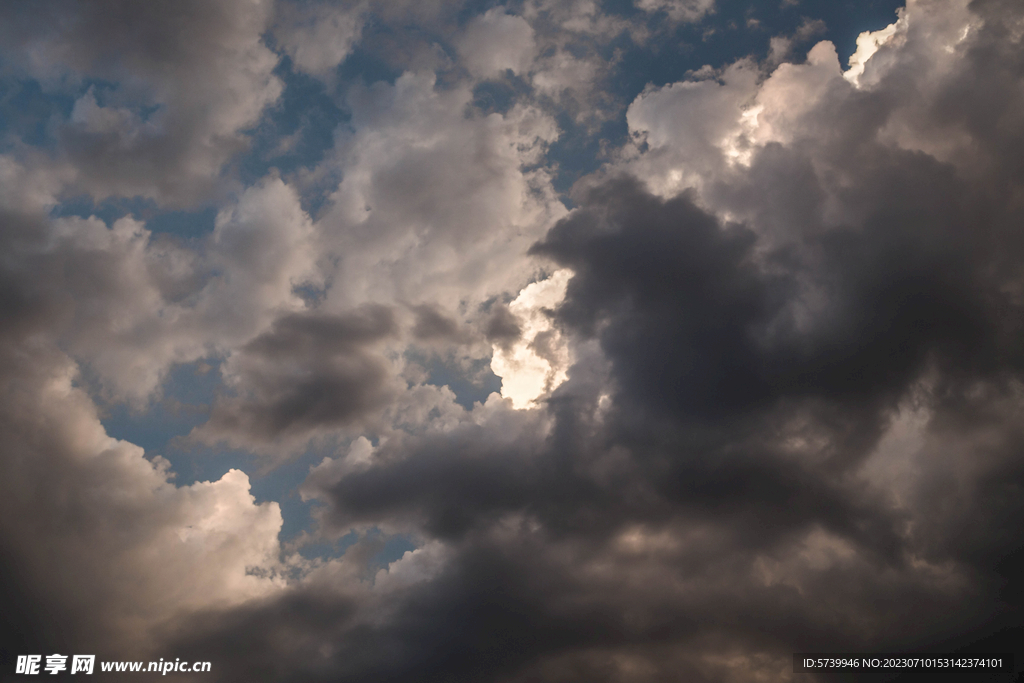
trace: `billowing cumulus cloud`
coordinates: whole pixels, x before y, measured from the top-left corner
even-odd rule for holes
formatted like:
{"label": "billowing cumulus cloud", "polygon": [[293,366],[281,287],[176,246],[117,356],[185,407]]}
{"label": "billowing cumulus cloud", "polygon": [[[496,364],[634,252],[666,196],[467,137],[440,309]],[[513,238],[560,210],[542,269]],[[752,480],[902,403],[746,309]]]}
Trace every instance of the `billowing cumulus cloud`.
{"label": "billowing cumulus cloud", "polygon": [[275,36],[300,70],[319,76],[324,76],[344,61],[358,41],[363,27],[365,6],[356,4],[348,7],[333,5],[303,5],[292,3],[281,3],[278,7],[279,18],[274,30]]}
{"label": "billowing cumulus cloud", "polygon": [[569,359],[566,346],[558,330],[554,329],[550,319],[551,312],[564,299],[566,282],[572,274],[567,270],[560,270],[545,280],[528,285],[507,308],[520,339],[512,344],[499,344],[494,350],[490,366],[496,375],[502,378],[502,396],[511,399],[516,409],[534,405],[536,400],[565,381]]}
{"label": "billowing cumulus cloud", "polygon": [[474,74],[484,77],[498,75],[506,69],[518,74],[528,69],[535,49],[532,29],[524,18],[506,14],[495,8],[480,16],[471,23],[462,39],[459,49],[468,67]]}
{"label": "billowing cumulus cloud", "polygon": [[18,78],[38,78],[44,88],[73,93],[78,85],[96,81],[77,98],[68,118],[58,123],[58,155],[75,178],[74,188],[97,197],[144,195],[176,206],[187,206],[215,195],[223,164],[247,145],[245,130],[257,124],[262,111],[280,96],[282,84],[272,73],[278,59],[261,41],[271,19],[272,3],[243,1],[138,3],[102,0],[94,2],[46,2],[29,6],[7,5],[4,10],[5,70]]}
{"label": "billowing cumulus cloud", "polygon": [[106,435],[90,398],[76,385],[77,367],[53,346],[17,340],[41,322],[21,316],[23,329],[5,337],[3,351],[4,515],[5,591],[15,606],[4,615],[5,648],[90,648],[127,656],[153,652],[160,646],[151,635],[184,612],[216,606],[229,607],[281,590],[283,566],[277,534],[282,524],[278,503],[255,504],[246,474],[233,469],[217,480],[176,487],[167,461],[157,456],[147,460],[141,448]]}
{"label": "billowing cumulus cloud", "polygon": [[[328,307],[371,302],[405,301],[411,304],[434,303],[456,307],[462,299],[478,305],[488,298],[526,284],[524,274],[537,266],[522,262],[529,247],[566,210],[553,196],[547,169],[538,166],[547,145],[557,139],[558,130],[552,118],[532,105],[517,105],[503,115],[466,116],[472,95],[468,87],[438,88],[434,74],[406,72],[391,85],[381,82],[365,89],[356,85],[348,97],[353,114],[351,123],[336,134],[344,177],[332,197],[332,205],[317,222],[325,244],[339,261],[333,275],[335,284],[327,294]],[[509,268],[489,268],[496,259],[508,263]]]}
{"label": "billowing cumulus cloud", "polygon": [[[626,2],[524,3],[480,8],[460,3],[207,3],[200,6],[44,3],[8,13],[2,69],[7,100],[47,112],[45,125],[10,124],[0,156],[0,426],[0,540],[5,678],[18,654],[95,652],[100,658],[210,660],[209,681],[719,682],[833,680],[791,670],[797,651],[1019,652],[1022,619],[1024,320],[1024,10],[1012,0],[915,0],[858,38],[833,15],[771,3],[740,14],[722,2]],[[271,168],[267,150],[319,137],[321,149]],[[649,65],[687,39],[694,58],[660,72]]]}
{"label": "billowing cumulus cloud", "polygon": [[[267,328],[277,316],[306,308],[295,287],[321,281],[311,221],[302,210],[295,192],[278,179],[268,178],[247,189],[235,203],[224,208],[201,249],[194,249],[166,235],[154,235],[143,223],[126,215],[108,226],[98,218],[64,217],[38,223],[24,238],[11,241],[10,256],[41,277],[53,301],[64,313],[53,329],[71,351],[98,377],[105,394],[143,404],[157,389],[172,364],[191,362],[213,353],[224,353]],[[46,207],[33,206],[37,215]]]}

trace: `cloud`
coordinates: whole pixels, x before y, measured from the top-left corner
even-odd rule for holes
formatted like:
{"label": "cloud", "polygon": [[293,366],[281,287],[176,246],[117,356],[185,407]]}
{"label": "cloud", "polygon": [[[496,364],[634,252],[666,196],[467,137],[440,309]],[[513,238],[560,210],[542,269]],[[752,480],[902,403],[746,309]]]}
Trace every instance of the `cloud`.
{"label": "cloud", "polygon": [[715,0],[635,0],[635,6],[649,13],[664,11],[671,20],[691,22],[698,21],[706,14],[714,11]]}
{"label": "cloud", "polygon": [[[524,285],[536,271],[525,255],[531,243],[566,210],[553,194],[547,169],[536,167],[549,143],[557,139],[558,131],[552,118],[533,107],[519,104],[504,114],[465,115],[472,96],[468,88],[442,89],[433,74],[407,72],[392,85],[379,83],[369,88],[355,87],[349,96],[353,112],[351,129],[339,131],[339,158],[344,177],[316,226],[324,235],[324,245],[338,260],[325,304],[339,309],[368,302],[402,301],[414,305],[429,303],[451,311],[463,304],[475,308],[491,297]],[[488,266],[496,261],[505,264],[501,269]]]}
{"label": "cloud", "polygon": [[532,28],[523,18],[507,14],[496,7],[472,20],[459,44],[459,51],[467,66],[474,75],[485,78],[499,75],[507,69],[516,74],[524,73],[529,70],[535,48]]}
{"label": "cloud", "polygon": [[294,288],[320,280],[312,223],[302,210],[295,191],[276,178],[267,178],[252,187],[218,216],[213,233],[196,250],[171,239],[157,239],[142,223],[126,216],[108,226],[98,218],[63,217],[41,226],[36,236],[42,245],[34,248],[18,245],[17,251],[51,277],[55,300],[67,302],[71,319],[63,326],[68,350],[89,365],[109,395],[143,404],[154,394],[172,364],[191,362],[216,352],[226,353],[267,328],[277,317],[306,307]]}
{"label": "cloud", "polygon": [[641,17],[626,18],[590,0],[575,0],[571,2],[552,2],[548,0],[536,0],[523,6],[523,15],[532,25],[538,53],[529,76],[534,96],[543,105],[571,116],[575,123],[596,132],[601,124],[620,114],[621,105],[606,92],[614,84],[616,59],[608,60],[607,54],[617,40],[641,45],[651,32]]}
{"label": "cloud", "polygon": [[509,313],[517,318],[518,339],[510,344],[495,346],[491,362],[491,369],[502,381],[501,395],[512,400],[514,406],[519,409],[533,406],[537,400],[565,381],[569,361],[568,350],[558,331],[554,329],[549,318],[550,312],[564,298],[566,282],[572,274],[567,270],[560,270],[544,280],[527,285],[509,305]]}
{"label": "cloud", "polygon": [[280,3],[277,8],[278,18],[274,30],[275,36],[298,69],[317,76],[323,77],[344,61],[358,41],[363,28],[365,7],[361,5],[345,8],[334,5],[316,4]]}
{"label": "cloud", "polygon": [[82,3],[56,2],[24,8],[8,6],[4,13],[4,44],[9,51],[5,69],[19,77],[39,78],[50,87],[74,95],[89,78],[117,82],[118,87],[102,88],[104,102],[99,102],[95,85],[79,95],[69,119],[59,124],[58,157],[65,163],[76,192],[88,192],[100,199],[111,196],[147,196],[172,206],[190,206],[217,196],[223,165],[248,145],[244,130],[255,124],[266,106],[277,100],[283,85],[272,73],[278,59],[260,40],[271,19],[271,3],[228,0],[213,2],[149,2],[140,5],[113,0]]}
{"label": "cloud", "polygon": [[[395,436],[372,451],[372,455],[356,458],[351,452],[346,459],[321,463],[312,473],[303,490],[305,496],[326,499],[330,504],[321,518],[328,527],[339,531],[373,522],[414,534],[426,530],[430,536],[445,538],[464,535],[470,529],[484,526],[510,508],[526,504],[531,497],[530,487],[540,485],[550,466],[539,457],[549,422],[545,416],[515,410],[493,393],[490,399],[455,424],[414,437]],[[363,464],[354,468],[354,459]]]}
{"label": "cloud", "polygon": [[460,333],[458,323],[437,310],[425,305],[421,305],[414,308],[416,322],[412,330],[413,337],[419,342],[428,342],[438,340],[459,341],[464,335]]}
{"label": "cloud", "polygon": [[[464,424],[437,436],[398,439],[375,447],[359,466],[321,465],[306,491],[329,502],[323,519],[336,530],[382,521],[446,544],[446,562],[435,577],[413,586],[353,656],[348,649],[323,666],[351,680],[565,680],[655,680],[684,672],[691,680],[787,680],[796,648],[912,648],[962,645],[1016,623],[999,601],[1010,599],[1021,510],[1012,500],[1021,479],[1016,429],[1005,416],[1020,405],[1018,268],[1020,243],[1001,228],[1021,210],[1013,195],[990,191],[994,165],[953,164],[878,133],[907,109],[936,112],[900,90],[900,78],[857,89],[843,77],[833,47],[821,43],[804,64],[782,65],[760,84],[740,63],[724,79],[648,90],[634,103],[629,123],[646,134],[647,147],[577,187],[573,212],[558,222],[532,252],[573,272],[555,320],[578,354],[565,382],[539,411],[509,411],[494,400],[467,413]],[[939,63],[929,93],[960,87],[956,72]],[[533,418],[554,420],[538,442],[536,427],[517,431],[510,425]],[[351,643],[357,627],[332,634],[332,642]],[[989,152],[980,135],[970,146],[978,159]],[[372,655],[375,646],[402,653],[398,658]],[[903,54],[918,69],[913,40]],[[999,102],[1011,117],[1013,94]]]}
{"label": "cloud", "polygon": [[281,589],[278,537],[282,516],[276,503],[255,504],[246,474],[234,469],[217,481],[175,487],[166,461],[158,456],[145,457],[140,447],[109,437],[100,424],[95,406],[82,389],[75,386],[76,366],[57,349],[24,342],[19,343],[8,337],[2,351],[5,387],[0,400],[3,406],[3,534],[11,583],[5,585],[5,595],[20,594],[18,611],[5,616],[5,643],[17,643],[27,651],[68,651],[69,647],[139,658],[159,649],[158,631],[184,612],[213,606],[230,607]]}
{"label": "cloud", "polygon": [[236,395],[221,397],[215,404],[209,421],[193,432],[193,437],[210,442],[224,440],[233,445],[260,450],[270,441],[289,436],[308,437],[313,429],[343,425],[383,406],[393,389],[388,386],[389,366],[386,360],[373,350],[373,344],[393,334],[396,327],[391,310],[380,306],[372,306],[344,315],[294,314],[278,318],[270,330],[256,337],[230,356],[221,369],[226,383]]}
{"label": "cloud", "polygon": [[743,106],[756,94],[757,72],[752,63],[741,61],[727,67],[720,80],[683,81],[657,89],[652,88],[638,96],[628,108],[626,118],[632,135],[640,145],[645,143],[649,152],[637,159],[634,173],[639,175],[661,195],[669,196],[711,177],[727,160],[722,153],[722,147],[743,128]]}
{"label": "cloud", "polygon": [[769,48],[768,63],[774,66],[786,60],[795,44],[804,42],[825,32],[827,28],[823,20],[804,17],[801,23],[791,36],[774,36],[770,39]]}
{"label": "cloud", "polygon": [[522,327],[515,315],[514,316],[507,306],[496,305],[487,322],[485,333],[487,339],[493,343],[506,346],[511,342],[519,339],[522,333]]}
{"label": "cloud", "polygon": [[[344,89],[347,114],[314,176],[337,179],[325,205],[311,215],[302,179],[266,172],[234,196],[220,198],[213,233],[193,242],[157,237],[144,220],[55,215],[60,193],[90,162],[13,150],[0,161],[0,308],[1,524],[5,628],[25,627],[12,642],[31,651],[182,654],[215,663],[210,681],[599,681],[615,682],[792,680],[793,651],[1016,649],[1020,641],[1024,469],[1018,416],[1024,401],[1024,242],[1021,11],[1015,2],[912,1],[891,29],[866,36],[846,72],[832,43],[815,44],[801,63],[739,61],[693,73],[704,78],[645,88],[624,111],[629,140],[560,201],[548,153],[574,109],[537,79],[565,58],[611,73],[600,42],[627,33],[626,23],[579,2],[578,13],[529,2],[517,17],[498,7],[455,28],[453,7],[424,6],[419,17],[474,58],[479,70],[405,70],[398,78]],[[178,487],[165,460],[105,433],[94,398],[145,401],[175,363],[221,358],[220,393],[193,439],[282,456],[322,445],[297,492],[318,523],[286,548],[358,536],[336,557],[310,559],[281,550],[281,508],[254,499],[243,471]],[[210,20],[209,35],[236,36],[252,70],[223,77],[253,90],[237,111],[215,98],[205,116],[232,109],[229,138],[238,143],[243,119],[273,100],[260,40],[271,12]],[[151,134],[146,112],[95,83],[78,89],[67,105],[81,136],[112,136],[130,148]],[[502,392],[471,403],[432,383],[413,356],[427,351],[459,368],[490,365],[503,378]],[[473,105],[476,80],[509,68],[529,94],[492,114]],[[137,46],[121,35],[125,58],[85,58],[91,74],[165,74],[147,61],[161,44]],[[284,47],[300,67],[327,74],[352,44],[298,47],[321,39],[317,27]],[[21,68],[55,80],[69,73],[51,35]],[[168,28],[168,84],[185,72],[177,33]],[[397,535],[416,548],[383,560],[385,540]],[[217,144],[195,154],[201,164],[226,158]],[[158,182],[161,202],[190,202]]]}
{"label": "cloud", "polygon": [[551,257],[574,272],[561,313],[583,331],[595,330],[600,324],[602,346],[616,361],[614,367],[629,404],[670,415],[691,412],[714,414],[718,408],[739,401],[756,401],[763,390],[757,369],[759,365],[750,328],[773,319],[773,299],[780,300],[786,282],[772,283],[748,263],[754,236],[736,225],[727,233],[683,196],[663,204],[645,194],[629,179],[595,188],[571,217],[560,222],[532,252]]}
{"label": "cloud", "polygon": [[[149,244],[147,232],[132,218],[122,218],[109,228],[97,219],[50,218],[46,212],[45,183],[38,183],[35,195],[28,192],[3,203],[3,262],[0,266],[0,297],[3,319],[0,347],[2,447],[3,548],[5,556],[4,637],[6,657],[36,651],[95,651],[107,656],[146,657],[162,649],[160,632],[184,613],[214,607],[227,608],[280,591],[288,572],[277,538],[283,520],[277,502],[255,503],[245,473],[233,469],[218,479],[176,487],[168,460],[107,434],[78,364],[60,347],[63,343],[98,355],[100,330],[106,329],[110,353],[123,361],[144,356],[119,334],[130,333],[147,305],[170,313],[174,307],[161,300],[175,280],[171,260],[185,257],[173,248]],[[18,176],[36,180],[45,168]],[[124,368],[118,377],[132,376],[136,368]],[[159,357],[160,347],[148,346],[149,353]]]}

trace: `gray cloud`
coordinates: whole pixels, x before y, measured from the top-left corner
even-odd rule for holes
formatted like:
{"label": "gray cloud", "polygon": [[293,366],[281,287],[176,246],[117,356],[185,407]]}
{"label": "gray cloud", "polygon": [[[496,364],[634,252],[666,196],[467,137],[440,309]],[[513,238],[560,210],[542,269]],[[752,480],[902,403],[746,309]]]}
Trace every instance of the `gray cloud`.
{"label": "gray cloud", "polygon": [[[108,656],[146,656],[155,651],[154,631],[178,614],[214,600],[237,604],[266,592],[279,563],[280,511],[276,503],[254,505],[246,475],[234,469],[218,481],[175,487],[167,460],[105,434],[96,406],[81,385],[78,366],[53,342],[53,331],[71,318],[54,262],[39,255],[18,266],[7,261],[0,267],[3,307],[0,341],[0,371],[5,379],[0,394],[0,429],[5,436],[0,451],[3,522],[0,526],[5,580],[0,597],[5,610],[2,624],[4,679],[13,671],[14,656],[37,652],[93,651]],[[18,253],[6,232],[3,237],[5,254]]]}
{"label": "gray cloud", "polygon": [[118,87],[93,86],[77,99],[69,120],[59,123],[59,153],[78,192],[87,191],[97,198],[140,195],[152,197],[170,206],[188,206],[222,195],[221,166],[249,144],[243,130],[255,125],[265,107],[277,100],[283,84],[271,74],[278,57],[260,41],[271,20],[272,3],[225,0],[210,2],[125,2],[121,0],[59,1],[5,6],[2,11],[7,68],[17,76],[38,78],[56,89],[74,87],[89,78],[116,82]]}
{"label": "gray cloud", "polygon": [[495,304],[486,323],[484,330],[487,339],[493,343],[506,345],[519,339],[522,333],[521,326],[519,322],[509,309],[507,305]]}
{"label": "gray cloud", "polygon": [[221,397],[214,406],[210,421],[194,432],[193,437],[209,441],[224,439],[230,442],[260,444],[263,440],[295,435],[305,436],[312,430],[346,424],[385,404],[390,395],[388,363],[373,350],[373,344],[394,334],[396,328],[392,312],[383,306],[369,306],[345,315],[294,314],[277,319],[271,329],[244,345],[226,362],[224,371],[237,395]]}
{"label": "gray cloud", "polygon": [[427,305],[414,306],[415,322],[411,332],[417,341],[428,341],[440,339],[457,341],[462,335],[455,320],[446,316],[441,312]]}

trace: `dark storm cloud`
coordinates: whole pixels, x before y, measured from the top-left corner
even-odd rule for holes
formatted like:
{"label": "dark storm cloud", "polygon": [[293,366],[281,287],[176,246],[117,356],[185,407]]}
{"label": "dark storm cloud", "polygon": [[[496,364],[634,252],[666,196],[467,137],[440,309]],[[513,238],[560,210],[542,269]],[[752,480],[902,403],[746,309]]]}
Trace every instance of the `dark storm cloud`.
{"label": "dark storm cloud", "polygon": [[[929,361],[955,367],[1002,366],[1016,355],[1018,337],[1003,328],[1014,305],[997,288],[1000,283],[984,282],[984,269],[995,255],[986,243],[990,228],[979,221],[969,206],[971,189],[958,184],[946,168],[919,155],[899,155],[866,169],[860,197],[874,207],[862,224],[807,236],[755,261],[756,234],[738,225],[720,227],[685,195],[665,202],[643,192],[633,180],[621,179],[588,192],[582,209],[556,227],[534,251],[575,270],[561,314],[567,324],[586,333],[596,329],[622,388],[622,403],[685,418],[719,417],[744,413],[786,397],[808,397],[865,402],[898,396]],[[809,282],[825,295],[823,309],[810,323],[793,320],[801,283]],[[752,173],[761,173],[777,159],[755,162]]]}
{"label": "dark storm cloud", "polygon": [[[775,679],[791,665],[786,653],[796,642],[806,648],[912,646],[923,619],[935,633],[977,618],[976,606],[964,607],[964,594],[948,595],[916,581],[917,577],[868,558],[806,574],[799,585],[764,585],[750,576],[756,528],[745,534],[739,525],[683,518],[645,527],[656,536],[652,547],[630,547],[628,534],[549,532],[527,519],[494,524],[483,503],[470,499],[480,525],[452,546],[453,554],[441,575],[374,601],[360,600],[367,612],[391,615],[384,621],[354,615],[351,603],[335,607],[333,598],[299,594],[268,607],[206,620],[203,629],[181,643],[180,650],[215,652],[230,671],[276,671],[270,680],[423,681],[534,681],[539,680],[670,681],[685,673],[689,680],[722,680],[702,663],[706,656],[742,655],[754,661],[738,663],[737,681],[753,673]],[[628,520],[621,509],[590,508],[593,531],[607,511],[620,525]],[[784,557],[791,548],[777,541],[766,557]],[[498,487],[490,477],[480,477],[481,488],[492,492]],[[576,497],[572,506],[580,514],[583,501]],[[316,604],[306,612],[288,606]],[[424,489],[437,485],[438,478],[429,478]]]}
{"label": "dark storm cloud", "polygon": [[[787,253],[770,255],[769,269],[754,262],[755,233],[738,225],[723,227],[684,196],[664,202],[644,192],[634,181],[620,178],[586,193],[579,211],[556,226],[535,252],[553,257],[576,272],[559,316],[580,333],[598,333],[619,388],[606,439],[633,450],[654,492],[700,516],[731,517],[750,528],[750,542],[770,544],[775,537],[818,522],[892,561],[900,561],[895,519],[859,490],[839,483],[871,450],[889,423],[896,404],[929,367],[952,373],[1004,371],[1021,339],[1000,328],[1006,308],[985,305],[1000,293],[983,289],[977,251],[962,243],[963,212],[950,205],[915,205],[926,198],[902,191],[896,170],[876,182],[894,190],[895,206],[880,206],[861,228],[810,238],[819,257],[816,273]],[[401,510],[437,535],[450,535],[452,515],[475,522],[488,518],[484,511],[529,509],[558,526],[583,505],[600,503],[610,520],[647,517],[642,506],[629,511],[612,503],[622,495],[582,486],[573,470],[537,466],[486,453],[485,439],[465,441],[448,436],[436,445],[424,445],[405,461],[379,454],[387,465],[344,478],[331,493],[336,511],[350,523]],[[798,291],[797,277],[824,281],[830,296],[821,319],[802,331],[787,317]],[[563,457],[578,457],[583,435],[575,430],[570,385],[555,402]],[[828,444],[823,463],[812,466],[783,457],[784,439],[811,436]],[[915,156],[910,155],[901,171],[927,188],[936,188]],[[940,196],[954,197],[966,190],[952,186]]]}
{"label": "dark storm cloud", "polygon": [[[562,569],[543,554],[544,544],[500,545],[485,537],[476,539],[444,575],[429,582],[430,590],[400,590],[375,607],[396,616],[384,623],[369,621],[356,605],[324,598],[315,594],[298,594],[267,609],[231,615],[232,624],[212,623],[213,629],[204,629],[189,650],[231,657],[227,666],[251,676],[264,676],[272,670],[271,680],[296,681],[304,680],[387,681],[460,681],[489,680],[515,671],[537,654],[605,639],[619,628],[615,615],[597,605],[577,611],[563,606],[582,597]],[[304,653],[296,667],[293,650],[281,652],[282,637],[299,644]],[[245,633],[236,640],[222,640],[224,633]],[[280,667],[281,656],[289,657],[289,667]],[[329,632],[330,647],[323,647],[325,632]],[[254,634],[263,646],[252,648]]]}
{"label": "dark storm cloud", "polygon": [[385,445],[374,454],[380,464],[363,471],[349,474],[318,494],[329,496],[331,505],[324,521],[333,528],[346,529],[353,525],[381,520],[417,531],[423,529],[431,536],[443,538],[462,537],[474,528],[487,527],[507,512],[533,508],[544,514],[554,522],[563,514],[570,514],[578,501],[578,493],[570,488],[574,483],[540,448],[542,441],[529,431],[541,427],[531,421],[506,427],[515,437],[496,439],[491,427],[466,426],[441,438],[420,440],[413,448]]}
{"label": "dark storm cloud", "polygon": [[237,395],[219,399],[207,424],[197,430],[196,435],[203,439],[227,439],[256,440],[306,434],[318,428],[343,425],[384,404],[390,395],[388,363],[371,347],[396,332],[393,313],[384,306],[368,306],[343,315],[293,314],[278,319],[270,330],[247,343],[228,362],[226,372],[237,379]]}
{"label": "dark storm cloud", "polygon": [[722,233],[714,218],[699,210],[684,196],[664,204],[644,194],[636,181],[623,179],[595,189],[572,217],[559,223],[533,253],[550,257],[575,271],[561,315],[582,331],[593,332],[600,323],[603,347],[614,359],[615,377],[647,408],[712,414],[745,401],[757,402],[765,392],[762,382],[755,381],[759,373],[749,329],[772,314],[773,285],[748,261],[755,236],[737,225]]}

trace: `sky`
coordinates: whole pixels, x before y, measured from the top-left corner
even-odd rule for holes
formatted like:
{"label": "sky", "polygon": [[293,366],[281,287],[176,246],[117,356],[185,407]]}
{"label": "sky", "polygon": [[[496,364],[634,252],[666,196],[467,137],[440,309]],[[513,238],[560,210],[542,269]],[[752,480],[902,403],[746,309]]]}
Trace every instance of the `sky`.
{"label": "sky", "polygon": [[[1013,652],[1024,669],[1024,11],[1020,0],[517,0],[149,0],[0,1],[0,681],[15,680],[19,655],[94,654],[98,661],[210,661],[210,672],[168,674],[181,682],[717,683],[912,680],[892,675],[793,673],[794,652]],[[962,680],[1015,681],[1017,673],[973,672]]]}

